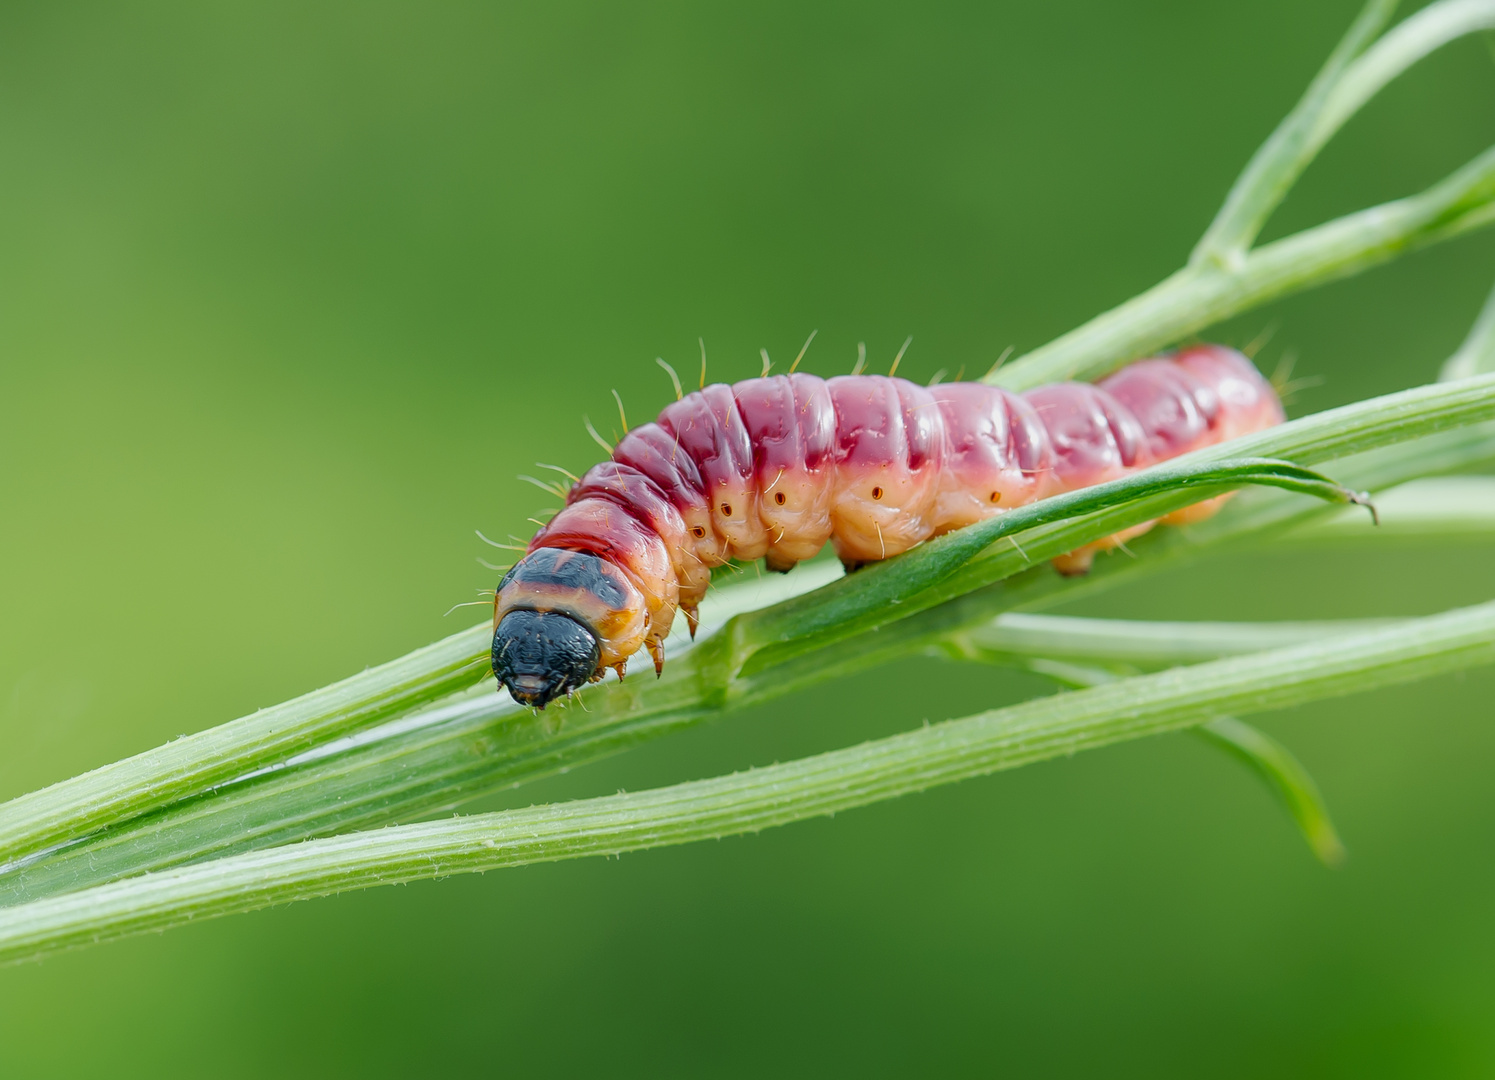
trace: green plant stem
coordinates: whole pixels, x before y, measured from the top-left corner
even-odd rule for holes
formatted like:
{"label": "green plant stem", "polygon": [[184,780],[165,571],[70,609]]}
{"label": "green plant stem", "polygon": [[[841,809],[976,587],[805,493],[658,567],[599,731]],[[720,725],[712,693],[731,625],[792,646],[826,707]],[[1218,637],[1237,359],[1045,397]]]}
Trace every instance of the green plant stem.
{"label": "green plant stem", "polygon": [[1191,255],[1190,265],[1213,263],[1226,268],[1236,268],[1262,227],[1338,124],[1320,132],[1319,120],[1346,70],[1389,22],[1397,0],[1370,0],[1297,104],[1253,156],[1229,192],[1222,207]]}
{"label": "green plant stem", "polygon": [[[1236,717],[1217,717],[1194,729],[1197,736],[1248,765],[1284,804],[1314,857],[1331,869],[1342,865],[1347,854],[1318,786],[1288,747]],[[1199,627],[1199,639],[1217,642],[1222,655],[1230,655],[1230,648],[1250,653],[1249,643],[1266,641],[1262,631],[1271,626],[1282,638],[1255,651],[1286,644],[1295,637],[1306,642],[1337,634],[1374,629],[1375,619],[1335,624],[1132,624],[1158,648],[1163,648],[1162,630],[1174,627],[1182,650],[1188,633],[1182,627]],[[1111,657],[1043,657],[1018,651],[995,651],[977,647],[954,652],[955,658],[1005,666],[1025,667],[1067,689],[1099,687],[1131,673]],[[1084,631],[1065,633],[1054,634],[1063,649],[1064,636],[1084,641]],[[1118,639],[1107,651],[1118,654],[1127,646]],[[1312,627],[1321,627],[1316,637],[1310,637]]]}
{"label": "green plant stem", "polygon": [[279,761],[330,740],[375,725],[474,684],[484,673],[482,628],[473,628],[337,683],[235,721],[182,737],[143,754],[129,757],[0,805],[0,858],[15,857],[137,815],[232,780],[257,767]]}
{"label": "green plant stem", "polygon": [[1393,0],[1371,0],[1297,105],[1252,158],[1189,259],[1192,266],[1213,264],[1228,269],[1238,269],[1261,229],[1297,179],[1342,125],[1392,80],[1432,52],[1465,35],[1495,28],[1495,0],[1440,0],[1415,13],[1371,45],[1396,6]]}
{"label": "green plant stem", "polygon": [[1189,664],[1323,640],[1329,637],[1392,626],[1401,621],[1376,619],[1247,623],[1146,621],[1086,618],[1011,612],[981,625],[945,633],[928,651],[948,658],[1009,666],[1027,666],[1033,661],[1061,661],[1123,674]]}
{"label": "green plant stem", "polygon": [[[461,706],[443,720],[325,758],[266,773],[137,818],[47,858],[14,865],[0,880],[13,899],[197,859],[451,809],[473,798],[578,765],[720,713],[725,707],[751,705],[922,649],[941,635],[982,623],[1006,609],[1054,602],[1159,570],[1233,542],[1291,529],[1316,515],[1318,507],[1289,495],[1241,497],[1214,519],[1188,529],[1159,529],[1133,542],[1138,559],[1102,559],[1086,579],[1062,579],[1043,566],[1016,565],[1024,572],[968,591],[915,619],[911,605],[892,606],[875,636],[843,639],[737,674],[706,649],[669,662],[663,679],[607,683],[588,692],[585,706],[552,717],[513,712],[496,698]],[[1486,425],[1471,425],[1336,463],[1336,472],[1354,486],[1377,489],[1431,473],[1471,467],[1495,455],[1495,441]],[[1469,383],[1442,388],[1446,396],[1423,400],[1426,389],[1389,396],[1384,419],[1400,437],[1418,433],[1417,410],[1433,427],[1467,416]],[[1331,454],[1339,447],[1360,448],[1367,436],[1367,415],[1353,413],[1323,422],[1314,417],[1276,430],[1283,443]],[[1100,534],[1082,521],[1067,523],[1069,547]],[[871,568],[835,585],[854,587]],[[0,807],[0,821],[13,811],[14,803]]]}
{"label": "green plant stem", "polygon": [[1495,660],[1495,603],[1322,642],[1212,662],[1037,700],[790,763],[646,792],[412,825],[312,841],[101,886],[0,911],[0,960],[13,961],[135,933],[161,930],[184,922],[354,889],[596,854],[610,854],[744,833],[834,813],[991,772],[1188,726],[1219,716],[1255,712],[1381,687]]}
{"label": "green plant stem", "polygon": [[986,376],[986,381],[1018,391],[1056,380],[1096,378],[1124,363],[1268,301],[1368,268],[1415,246],[1450,238],[1495,221],[1495,147],[1421,194],[1352,214],[1250,251],[1251,244],[1298,177],[1345,122],[1387,84],[1425,56],[1458,37],[1495,27],[1495,0],[1437,0],[1370,44],[1395,9],[1393,0],[1370,0],[1295,108],[1251,158],[1183,269],[1136,297]]}
{"label": "green plant stem", "polygon": [[1495,290],[1493,288],[1473,326],[1457,352],[1445,363],[1440,376],[1441,380],[1447,381],[1495,371]]}
{"label": "green plant stem", "polygon": [[[996,637],[996,649],[975,643],[980,638],[971,634],[950,653],[958,659],[1026,668],[1067,688],[1086,688],[1102,685],[1135,671],[1118,659],[1132,652],[1153,663],[1165,657],[1180,664],[1191,649],[1198,650],[1199,658],[1262,650],[1296,641],[1310,642],[1334,635],[1368,630],[1391,623],[1372,619],[1341,623],[1297,624],[1129,624],[1095,629],[1096,655],[1076,655],[1074,651],[1088,639],[1085,627],[1054,627],[1045,633],[1040,615],[1032,640],[1003,637],[999,628],[984,628],[988,640]],[[1269,735],[1234,717],[1220,716],[1193,729],[1205,742],[1244,762],[1264,781],[1289,812],[1313,855],[1328,867],[1337,868],[1347,855],[1322,796],[1309,774],[1287,748]],[[1122,635],[1128,630],[1145,640],[1140,650],[1128,645]],[[1045,638],[1055,647],[1049,657],[1025,650],[1041,646]],[[1071,621],[1104,623],[1108,620],[1051,620],[1054,624]]]}
{"label": "green plant stem", "polygon": [[1335,869],[1344,864],[1347,852],[1317,786],[1298,760],[1284,745],[1259,730],[1232,717],[1220,717],[1196,729],[1200,736],[1241,760],[1264,780],[1287,808],[1312,852],[1325,865]]}
{"label": "green plant stem", "polygon": [[1308,142],[1311,151],[1301,165],[1306,165],[1345,123],[1388,84],[1426,56],[1463,36],[1495,29],[1495,3],[1490,0],[1438,0],[1408,17],[1368,48],[1354,63],[1347,66],[1326,98],[1315,119]]}
{"label": "green plant stem", "polygon": [[[211,855],[258,849],[344,828],[369,827],[415,814],[453,808],[479,795],[533,778],[536,770],[556,771],[569,752],[595,755],[666,730],[658,713],[634,728],[616,718],[587,729],[546,734],[543,721],[505,706],[496,696],[484,694],[431,712],[432,722],[331,760],[319,759],[171,807],[120,830],[0,875],[0,893],[9,905]],[[924,653],[1039,670],[1052,658],[1113,668],[1170,666],[1309,641],[1369,628],[1375,621],[1240,624],[1140,622],[1006,614],[985,625],[944,632],[929,619],[915,618],[907,629],[924,631]],[[869,670],[909,648],[909,633],[875,651],[861,650],[825,658],[839,677]],[[752,704],[769,701],[800,686],[765,680],[756,682]],[[678,726],[702,719],[709,711],[682,709],[669,718]]]}
{"label": "green plant stem", "polygon": [[1185,267],[1145,292],[985,377],[984,381],[1016,391],[1067,379],[1093,380],[1123,364],[1268,301],[1357,272],[1385,261],[1413,247],[1450,238],[1495,222],[1495,151],[1494,147],[1446,179],[1421,194],[1367,209],[1257,248],[1232,269],[1210,265]]}
{"label": "green plant stem", "polygon": [[[314,760],[191,800],[0,876],[5,902],[14,903],[209,856],[255,849],[349,828],[363,828],[455,807],[478,796],[566,768],[714,715],[711,710],[651,695],[648,704],[632,712],[593,707],[590,713],[572,714],[558,732],[548,730],[543,719],[513,711],[494,695],[481,695],[431,713],[446,717],[331,758]],[[874,647],[852,641],[827,650],[816,667],[797,668],[797,674],[754,680],[747,704],[759,704],[818,681],[864,672],[912,650],[994,661],[996,649],[977,657],[969,642],[985,640],[1006,645],[1007,660],[1049,654],[1087,662],[1149,665],[1189,662],[1348,632],[1368,624],[1149,624],[1010,615],[988,628],[968,626],[1004,599],[1001,591],[992,591],[900,623]]]}

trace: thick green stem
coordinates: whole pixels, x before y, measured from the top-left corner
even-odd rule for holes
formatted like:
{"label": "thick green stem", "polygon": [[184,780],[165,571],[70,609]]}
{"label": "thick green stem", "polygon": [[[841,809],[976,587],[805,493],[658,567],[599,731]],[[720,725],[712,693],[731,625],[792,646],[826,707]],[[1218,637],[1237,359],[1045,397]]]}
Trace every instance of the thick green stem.
{"label": "thick green stem", "polygon": [[610,854],[750,832],[852,808],[976,776],[1199,723],[1223,714],[1243,714],[1367,690],[1495,660],[1495,603],[1322,642],[1177,669],[1038,700],[782,765],[649,791],[352,834],[222,859],[197,866],[97,887],[0,911],[0,960],[12,961],[186,922],[359,888],[599,854]]}
{"label": "thick green stem", "polygon": [[279,762],[295,754],[344,735],[371,727],[472,685],[487,673],[482,627],[459,633],[398,659],[303,696],[237,720],[182,737],[146,753],[130,757],[0,805],[0,858],[12,858],[79,836],[230,781],[258,767]]}

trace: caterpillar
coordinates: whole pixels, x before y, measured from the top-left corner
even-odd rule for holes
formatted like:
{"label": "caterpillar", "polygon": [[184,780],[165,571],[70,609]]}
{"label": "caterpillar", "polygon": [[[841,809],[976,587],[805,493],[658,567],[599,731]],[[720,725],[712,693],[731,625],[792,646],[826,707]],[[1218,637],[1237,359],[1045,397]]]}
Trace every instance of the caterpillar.
{"label": "caterpillar", "polygon": [[[786,572],[830,542],[848,570],[899,554],[928,539],[1050,495],[1108,481],[1150,464],[1280,423],[1285,418],[1278,396],[1245,355],[1223,346],[1204,345],[1134,362],[1096,384],[1060,382],[1017,394],[972,381],[922,387],[891,375],[815,376],[799,372],[706,386],[665,407],[656,421],[628,430],[607,461],[592,468],[568,491],[564,508],[532,538],[522,559],[506,573],[495,596],[492,670],[516,701],[540,708],[615,669],[621,678],[630,655],[647,647],[658,675],[663,669],[663,643],[678,612],[684,612],[694,637],[699,605],[717,565],[762,558],[769,570]],[[1053,560],[1062,574],[1086,572],[1095,554],[1153,526],[1149,522]],[[1175,525],[1208,517],[1219,498],[1172,513],[1162,520]]]}

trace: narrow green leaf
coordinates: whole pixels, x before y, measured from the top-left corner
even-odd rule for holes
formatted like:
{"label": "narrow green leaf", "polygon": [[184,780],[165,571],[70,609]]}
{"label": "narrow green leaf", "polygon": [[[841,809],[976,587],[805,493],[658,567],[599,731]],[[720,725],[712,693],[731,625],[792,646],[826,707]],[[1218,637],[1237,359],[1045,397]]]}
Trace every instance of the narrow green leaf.
{"label": "narrow green leaf", "polygon": [[[997,541],[1038,527],[1137,502],[1152,496],[1167,495],[1172,505],[1184,506],[1247,485],[1273,486],[1339,504],[1352,503],[1374,510],[1365,494],[1354,492],[1311,470],[1270,458],[1233,458],[1221,461],[1201,460],[1169,462],[1120,479],[1073,491],[1018,508],[928,542],[900,556],[864,568],[855,577],[769,611],[742,617],[741,639],[751,642],[807,640],[833,633],[842,637],[858,632],[869,618],[878,623],[888,621],[887,612],[948,578]],[[1023,553],[1020,544],[1011,549]]]}
{"label": "narrow green leaf", "polygon": [[1420,542],[1495,537],[1495,477],[1465,476],[1421,479],[1379,494],[1376,501],[1381,527],[1372,529],[1360,514],[1333,513],[1283,535],[1281,542],[1311,544],[1342,544],[1355,539],[1382,541],[1396,539]]}
{"label": "narrow green leaf", "polygon": [[[947,573],[917,590],[907,590],[899,583],[907,562],[919,551],[861,569],[857,574],[766,610],[745,615],[737,621],[723,662],[745,675],[772,667],[845,637],[887,625],[932,606],[1013,575],[1090,541],[1156,518],[1200,499],[1200,493],[1185,486],[1150,494],[1076,518],[1028,527],[1009,545],[986,543]],[[1495,416],[1495,376],[1480,377],[1426,386],[1320,413],[1188,455],[1127,478],[1140,487],[1162,472],[1185,473],[1200,464],[1249,457],[1290,458],[1306,465]],[[879,598],[876,604],[862,601],[863,590]],[[932,557],[939,559],[939,542],[934,542]],[[994,527],[996,519],[973,528]]]}

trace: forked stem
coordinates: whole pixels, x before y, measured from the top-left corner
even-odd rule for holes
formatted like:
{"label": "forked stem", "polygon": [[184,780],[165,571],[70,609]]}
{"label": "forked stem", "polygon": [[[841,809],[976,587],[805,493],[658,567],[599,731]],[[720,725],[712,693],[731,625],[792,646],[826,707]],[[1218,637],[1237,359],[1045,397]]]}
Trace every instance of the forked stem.
{"label": "forked stem", "polygon": [[1387,84],[1429,53],[1464,35],[1495,28],[1495,0],[1438,0],[1375,40],[1394,10],[1395,0],[1370,0],[1295,108],[1251,158],[1192,253],[1186,266],[1153,288],[987,376],[986,381],[1018,391],[1056,380],[1096,378],[1124,363],[1261,304],[1386,261],[1407,248],[1447,239],[1495,221],[1495,148],[1425,192],[1350,215],[1252,251],[1250,245],[1301,174],[1344,123]]}

